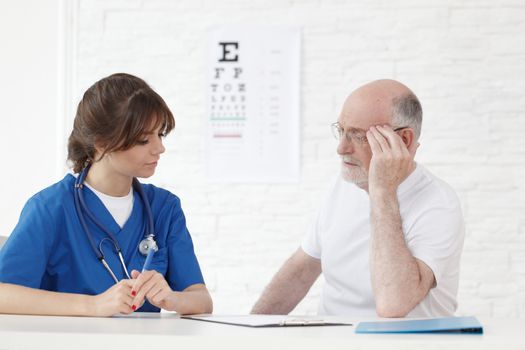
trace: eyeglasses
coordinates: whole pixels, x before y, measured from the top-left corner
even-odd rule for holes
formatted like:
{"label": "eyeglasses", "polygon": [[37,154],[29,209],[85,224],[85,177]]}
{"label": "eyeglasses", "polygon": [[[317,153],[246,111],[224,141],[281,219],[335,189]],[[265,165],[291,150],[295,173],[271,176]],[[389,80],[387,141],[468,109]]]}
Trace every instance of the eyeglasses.
{"label": "eyeglasses", "polygon": [[[358,145],[363,145],[369,142],[368,141],[366,135],[366,130],[354,128],[351,128],[346,131],[340,126],[338,122],[334,122],[336,123],[331,124],[332,133],[337,140],[341,140],[344,134],[347,141],[349,142],[353,142]],[[410,128],[407,126],[402,127],[398,127],[393,130],[395,132],[399,131],[403,129]]]}

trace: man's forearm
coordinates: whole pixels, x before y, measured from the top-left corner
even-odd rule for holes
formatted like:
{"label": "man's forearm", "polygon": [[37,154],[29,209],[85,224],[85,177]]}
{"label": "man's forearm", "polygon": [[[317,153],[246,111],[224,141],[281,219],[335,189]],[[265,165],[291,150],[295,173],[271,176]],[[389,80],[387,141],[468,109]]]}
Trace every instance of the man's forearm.
{"label": "man's forearm", "polygon": [[375,296],[377,312],[380,316],[393,317],[403,317],[421,300],[420,274],[417,262],[407,247],[404,236],[397,197],[397,193],[379,192],[370,192],[371,216],[371,246],[370,255],[372,284]]}
{"label": "man's forearm", "polygon": [[284,274],[279,271],[274,277],[252,309],[251,314],[287,314],[293,310],[306,294],[309,288],[305,288],[298,280]]}
{"label": "man's forearm", "polygon": [[281,268],[274,277],[252,309],[251,313],[256,314],[287,314],[293,310],[296,306],[304,297],[321,272],[321,266],[319,261],[306,255],[300,248],[299,250],[290,257]]}

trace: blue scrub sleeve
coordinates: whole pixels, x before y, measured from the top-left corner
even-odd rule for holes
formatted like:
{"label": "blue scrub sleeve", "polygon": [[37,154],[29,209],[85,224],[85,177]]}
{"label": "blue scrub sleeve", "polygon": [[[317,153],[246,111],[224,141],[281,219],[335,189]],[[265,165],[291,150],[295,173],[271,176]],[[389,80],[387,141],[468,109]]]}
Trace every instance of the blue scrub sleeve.
{"label": "blue scrub sleeve", "polygon": [[33,288],[40,288],[43,275],[46,269],[49,255],[54,242],[53,234],[55,225],[52,220],[52,216],[49,211],[45,206],[38,198],[32,197],[26,204],[23,209],[18,223],[4,246],[0,251],[0,282],[20,285]]}
{"label": "blue scrub sleeve", "polygon": [[203,284],[204,280],[201,271],[197,258],[195,254],[192,240],[186,226],[186,222],[184,214],[180,206],[175,206],[173,215],[173,219],[168,238],[169,256],[169,264],[167,274],[169,283],[171,288],[176,291],[181,291],[194,284]]}

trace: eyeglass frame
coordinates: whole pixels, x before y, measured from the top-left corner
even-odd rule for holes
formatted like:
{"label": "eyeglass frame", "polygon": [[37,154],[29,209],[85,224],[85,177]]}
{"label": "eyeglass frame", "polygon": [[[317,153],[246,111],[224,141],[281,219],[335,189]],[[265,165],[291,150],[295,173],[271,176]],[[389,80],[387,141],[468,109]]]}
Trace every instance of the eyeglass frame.
{"label": "eyeglass frame", "polygon": [[[331,124],[331,128],[333,136],[337,139],[336,140],[340,141],[344,133],[345,138],[347,142],[353,142],[353,140],[359,141],[358,142],[359,146],[369,142],[368,141],[366,135],[364,136],[359,137],[353,136],[348,136],[350,132],[345,130],[340,126],[339,122],[336,122]],[[398,127],[392,130],[395,132],[405,129],[410,128],[410,126],[404,126],[402,127]],[[366,130],[353,128],[355,129],[353,130],[361,130],[365,132],[366,134]]]}

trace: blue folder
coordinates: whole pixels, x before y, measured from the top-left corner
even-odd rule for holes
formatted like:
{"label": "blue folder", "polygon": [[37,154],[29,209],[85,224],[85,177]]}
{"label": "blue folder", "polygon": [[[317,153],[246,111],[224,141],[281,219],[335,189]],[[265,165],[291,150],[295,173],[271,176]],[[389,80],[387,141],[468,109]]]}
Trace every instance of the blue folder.
{"label": "blue folder", "polygon": [[484,329],[476,317],[447,317],[445,318],[439,318],[412,320],[372,322],[360,322],[354,331],[357,333],[434,333],[438,332],[457,333],[473,333],[482,334]]}

